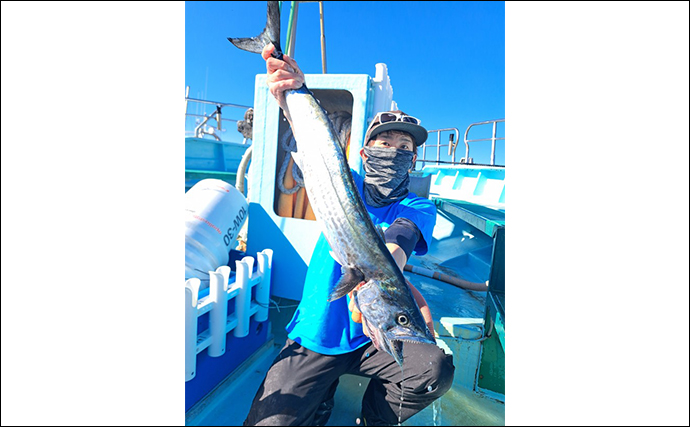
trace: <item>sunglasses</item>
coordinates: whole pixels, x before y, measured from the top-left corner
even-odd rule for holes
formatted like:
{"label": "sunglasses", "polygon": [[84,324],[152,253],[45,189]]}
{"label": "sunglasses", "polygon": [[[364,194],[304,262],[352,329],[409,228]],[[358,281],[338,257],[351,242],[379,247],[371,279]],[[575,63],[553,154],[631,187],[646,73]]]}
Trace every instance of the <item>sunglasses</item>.
{"label": "sunglasses", "polygon": [[397,121],[411,123],[416,125],[420,125],[421,120],[411,116],[405,114],[399,113],[385,112],[381,112],[376,115],[371,123],[377,123],[377,118],[379,124]]}

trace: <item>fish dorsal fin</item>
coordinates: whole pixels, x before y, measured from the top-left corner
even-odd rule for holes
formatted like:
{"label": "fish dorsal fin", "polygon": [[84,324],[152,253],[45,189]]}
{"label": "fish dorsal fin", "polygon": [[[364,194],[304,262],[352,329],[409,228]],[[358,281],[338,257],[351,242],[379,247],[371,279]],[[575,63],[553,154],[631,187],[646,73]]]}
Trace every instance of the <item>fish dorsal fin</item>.
{"label": "fish dorsal fin", "polygon": [[360,270],[354,267],[347,266],[343,266],[341,270],[343,274],[329,295],[328,302],[336,300],[346,295],[356,287],[357,285],[365,280],[364,275]]}

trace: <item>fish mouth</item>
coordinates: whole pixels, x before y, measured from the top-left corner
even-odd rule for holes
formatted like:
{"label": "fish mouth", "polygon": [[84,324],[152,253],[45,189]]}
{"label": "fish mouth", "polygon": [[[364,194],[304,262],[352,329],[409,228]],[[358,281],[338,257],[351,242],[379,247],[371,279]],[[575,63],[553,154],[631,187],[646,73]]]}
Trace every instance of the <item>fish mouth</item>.
{"label": "fish mouth", "polygon": [[391,354],[395,361],[402,367],[403,363],[403,351],[404,343],[423,343],[436,345],[436,341],[431,334],[427,332],[427,336],[423,337],[410,335],[394,335],[389,337],[390,333],[388,334],[377,328],[372,328],[370,323],[367,322],[367,326],[370,332],[370,337],[374,345],[377,349],[385,351],[390,354]]}
{"label": "fish mouth", "polygon": [[435,341],[431,341],[427,338],[411,337],[406,337],[404,338],[395,338],[391,339],[383,338],[384,345],[387,349],[388,353],[392,355],[395,361],[402,367],[403,363],[403,348],[405,343],[417,343],[436,344]]}
{"label": "fish mouth", "polygon": [[411,334],[412,331],[408,329],[398,328],[394,328],[386,334],[384,334],[388,340],[392,342],[409,343],[416,343],[437,344],[434,336],[428,328],[424,325],[422,334]]}
{"label": "fish mouth", "polygon": [[406,343],[419,344],[419,343],[436,345],[435,340],[431,340],[427,338],[413,337],[408,337],[406,338],[395,338],[390,341],[391,352],[394,358],[398,364],[402,367],[403,357],[403,344]]}
{"label": "fish mouth", "polygon": [[392,355],[396,362],[402,367],[403,355],[403,345],[402,341],[396,340],[391,340],[379,329],[371,326],[371,324],[365,319],[363,321],[367,323],[367,327],[370,332],[370,338],[375,347],[379,350],[382,350]]}

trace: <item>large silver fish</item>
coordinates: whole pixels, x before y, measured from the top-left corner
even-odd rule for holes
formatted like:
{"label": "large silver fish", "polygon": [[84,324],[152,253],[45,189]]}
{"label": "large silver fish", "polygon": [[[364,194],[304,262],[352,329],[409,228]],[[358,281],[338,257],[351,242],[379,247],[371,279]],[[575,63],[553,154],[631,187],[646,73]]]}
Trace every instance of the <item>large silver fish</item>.
{"label": "large silver fish", "polygon": [[[303,173],[305,187],[316,218],[331,248],[333,257],[342,267],[343,275],[329,296],[329,302],[346,295],[362,282],[367,282],[354,293],[355,302],[370,332],[370,336],[377,349],[387,351],[402,367],[403,357],[403,342],[435,343],[402,273],[398,267],[364,206],[354,182],[343,150],[327,114],[304,84],[300,89],[286,91],[285,95],[298,151],[292,155]],[[267,43],[275,45],[274,57],[282,59],[280,48],[280,20],[277,2],[269,0],[266,29],[258,36],[251,38],[228,38],[236,47],[259,54]]]}

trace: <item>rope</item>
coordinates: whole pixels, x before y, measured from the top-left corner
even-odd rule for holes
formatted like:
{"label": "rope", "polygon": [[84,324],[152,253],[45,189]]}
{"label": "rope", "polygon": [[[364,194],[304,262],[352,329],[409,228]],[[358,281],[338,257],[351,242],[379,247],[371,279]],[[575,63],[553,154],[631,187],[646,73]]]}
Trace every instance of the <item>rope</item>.
{"label": "rope", "polygon": [[[285,152],[285,156],[281,165],[278,175],[278,188],[284,194],[290,195],[296,193],[301,187],[305,187],[302,172],[294,161],[291,173],[295,183],[294,187],[290,189],[284,188],[284,181],[291,155],[290,152],[297,152],[296,143],[291,127],[280,139],[280,145]],[[348,136],[351,130],[352,115],[345,111],[337,111],[327,115],[333,126],[334,130],[338,133],[339,141],[343,150],[345,150]]]}
{"label": "rope", "polygon": [[[299,306],[297,305],[290,305],[282,306],[278,304],[275,300],[271,299],[270,298],[269,302],[274,304],[278,312],[280,312],[280,308],[295,308]],[[264,304],[257,301],[251,301],[260,307],[272,309],[272,307],[270,307],[270,304]]]}
{"label": "rope", "polygon": [[295,139],[291,128],[290,127],[280,140],[280,145],[286,153],[278,175],[278,187],[281,192],[288,195],[296,193],[299,189],[299,188],[304,186],[301,170],[293,161],[293,167],[291,171],[295,184],[292,189],[286,189],[284,186],[284,180],[288,165],[291,158],[291,152],[295,152],[297,151]]}

